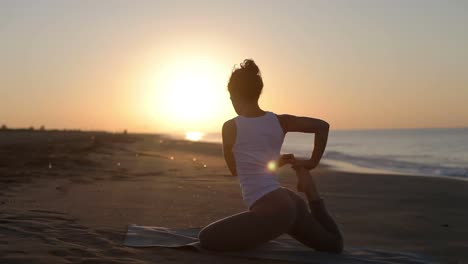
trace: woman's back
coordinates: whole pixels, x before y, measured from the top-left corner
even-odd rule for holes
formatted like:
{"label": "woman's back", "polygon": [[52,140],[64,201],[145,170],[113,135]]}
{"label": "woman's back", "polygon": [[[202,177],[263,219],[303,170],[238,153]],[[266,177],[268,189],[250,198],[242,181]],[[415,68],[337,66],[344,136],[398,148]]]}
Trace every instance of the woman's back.
{"label": "woman's back", "polygon": [[265,112],[265,115],[259,117],[249,118],[240,115],[234,118],[236,125],[236,139],[232,151],[235,157],[237,174],[238,174],[244,201],[249,207],[258,199],[267,193],[280,187],[276,173],[268,167],[269,162],[274,162],[279,158],[281,148],[284,138],[284,133],[276,115],[271,112]]}

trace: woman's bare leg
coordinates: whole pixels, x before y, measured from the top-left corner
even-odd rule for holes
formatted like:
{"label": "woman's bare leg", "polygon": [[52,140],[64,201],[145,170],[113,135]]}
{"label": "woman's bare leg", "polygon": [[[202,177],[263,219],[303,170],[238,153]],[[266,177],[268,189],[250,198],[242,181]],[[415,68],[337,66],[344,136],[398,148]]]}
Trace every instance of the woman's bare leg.
{"label": "woman's bare leg", "polygon": [[343,250],[343,241],[341,233],[337,225],[326,209],[325,205],[319,194],[314,181],[308,170],[303,168],[295,168],[298,178],[298,189],[302,191],[306,194],[309,205],[309,209],[301,197],[294,192],[290,191],[291,198],[294,199],[296,206],[296,222],[288,233],[297,240],[306,245],[317,250],[339,253]]}
{"label": "woman's bare leg", "polygon": [[232,251],[250,249],[275,238],[289,230],[295,221],[296,211],[295,205],[289,195],[288,190],[281,188],[268,194],[261,198],[252,206],[251,210],[228,217],[217,221],[203,228],[199,234],[199,238],[201,246],[206,249],[216,251]]}

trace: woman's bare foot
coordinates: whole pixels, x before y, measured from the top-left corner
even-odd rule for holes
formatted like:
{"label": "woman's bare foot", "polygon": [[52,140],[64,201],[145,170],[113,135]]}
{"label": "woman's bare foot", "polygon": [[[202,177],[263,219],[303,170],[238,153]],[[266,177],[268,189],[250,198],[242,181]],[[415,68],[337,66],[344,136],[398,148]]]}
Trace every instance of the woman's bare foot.
{"label": "woman's bare foot", "polygon": [[301,192],[305,193],[309,201],[315,201],[320,199],[320,195],[319,194],[312,176],[309,171],[309,170],[303,167],[294,167],[294,169],[298,178],[297,188],[299,192]]}

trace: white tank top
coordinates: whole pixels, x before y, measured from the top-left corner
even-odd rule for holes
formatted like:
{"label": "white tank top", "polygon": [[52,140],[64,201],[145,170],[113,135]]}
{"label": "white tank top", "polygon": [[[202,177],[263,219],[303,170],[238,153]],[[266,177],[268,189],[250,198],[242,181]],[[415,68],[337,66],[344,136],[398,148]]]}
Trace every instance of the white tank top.
{"label": "white tank top", "polygon": [[234,118],[237,129],[237,134],[235,143],[232,150],[235,158],[237,174],[240,182],[244,203],[249,207],[257,200],[266,194],[280,187],[276,171],[268,169],[268,162],[275,161],[280,157],[280,152],[284,139],[284,133],[277,117],[273,112],[266,112],[264,116],[250,118],[241,116]]}

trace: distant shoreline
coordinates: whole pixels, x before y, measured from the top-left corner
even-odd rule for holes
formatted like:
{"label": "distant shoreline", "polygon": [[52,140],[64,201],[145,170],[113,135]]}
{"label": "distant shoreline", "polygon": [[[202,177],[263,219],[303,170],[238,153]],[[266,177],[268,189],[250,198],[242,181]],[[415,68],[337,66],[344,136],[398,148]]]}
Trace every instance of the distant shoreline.
{"label": "distant shoreline", "polygon": [[[89,131],[70,129],[71,130],[65,129],[61,130],[55,129],[48,130],[46,129],[42,130],[38,129],[16,128],[12,129],[8,128],[9,129],[0,129],[0,134],[4,133],[12,135],[23,135],[27,137],[30,133],[36,133],[45,135],[49,134],[61,135],[59,134],[80,135],[88,134],[91,135],[117,135],[138,136],[154,136],[159,137],[165,140],[189,142],[191,144],[204,144],[216,146],[222,148],[222,143],[214,141],[207,141],[203,140],[197,141],[192,141],[184,139],[182,135],[177,136],[161,133],[162,134],[154,133],[126,133],[126,131],[119,132],[99,131]],[[351,163],[329,159],[325,157],[322,161],[321,165],[330,169],[331,170],[339,172],[365,174],[378,174],[398,176],[425,177],[429,178],[448,179],[466,181],[468,181],[468,178],[452,176],[436,175],[431,175],[411,173],[400,172],[382,169],[369,168],[356,165]],[[6,140],[0,137],[0,145],[20,143],[23,139],[20,137],[14,139],[12,138]]]}

